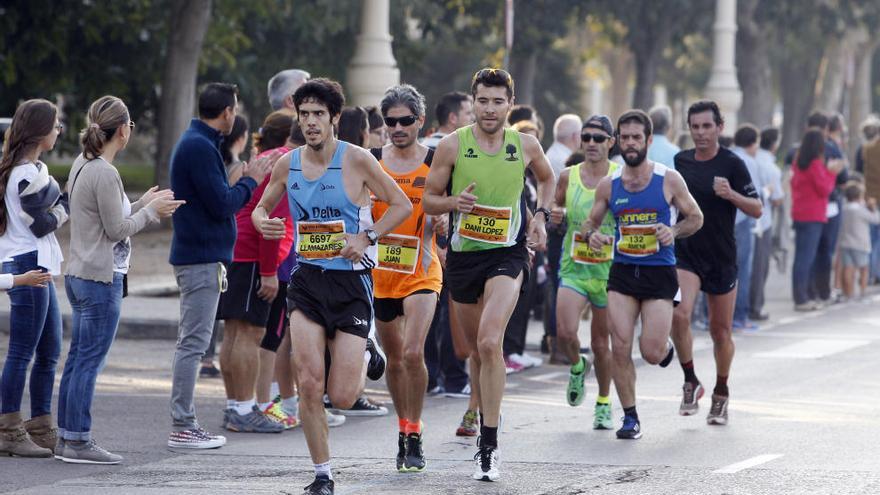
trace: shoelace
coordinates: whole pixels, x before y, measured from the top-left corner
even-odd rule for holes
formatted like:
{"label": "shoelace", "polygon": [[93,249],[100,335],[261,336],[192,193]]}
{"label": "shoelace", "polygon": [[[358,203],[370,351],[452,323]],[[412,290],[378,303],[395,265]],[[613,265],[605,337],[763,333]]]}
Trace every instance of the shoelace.
{"label": "shoelace", "polygon": [[492,455],[493,449],[484,447],[481,447],[478,451],[474,456],[474,460],[479,460],[482,471],[487,472],[492,470],[493,464],[494,459]]}

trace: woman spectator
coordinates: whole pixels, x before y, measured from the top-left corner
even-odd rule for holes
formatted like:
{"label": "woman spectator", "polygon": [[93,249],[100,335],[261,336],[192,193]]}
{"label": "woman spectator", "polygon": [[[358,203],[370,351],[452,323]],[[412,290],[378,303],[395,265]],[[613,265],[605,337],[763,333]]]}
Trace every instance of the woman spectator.
{"label": "woman spectator", "polygon": [[342,110],[338,123],[338,129],[337,136],[339,140],[345,141],[360,147],[366,147],[369,140],[369,134],[368,113],[361,107],[347,107]]}
{"label": "woman spectator", "polygon": [[809,300],[807,287],[810,281],[811,269],[816,258],[823,227],[827,220],[827,206],[830,195],[835,186],[836,177],[844,165],[843,160],[830,160],[826,167],[824,160],[825,152],[825,142],[822,131],[814,129],[806,132],[794,161],[793,174],[791,179],[792,217],[795,234],[795,255],[792,274],[792,279],[795,311],[811,311],[819,308],[818,302]]}
{"label": "woman spectator", "polygon": [[[0,167],[0,193],[4,200],[0,205],[0,259],[7,260],[3,265],[3,273],[18,275],[34,270],[48,271],[52,275],[60,275],[62,252],[53,232],[67,220],[67,202],[54,178],[49,175],[47,166],[39,160],[41,154],[52,149],[61,130],[55,105],[46,100],[36,99],[24,102],[17,109],[6,135]],[[27,457],[50,457],[55,443],[55,432],[52,427],[51,402],[57,361],[61,348],[61,317],[56,297],[55,285],[51,279],[43,287],[21,286],[11,288],[8,293],[11,301],[9,345],[0,383],[0,452]],[[30,391],[31,420],[23,424],[20,410],[27,369],[32,360]]]}
{"label": "woman spectator", "polygon": [[112,161],[128,144],[134,127],[125,104],[115,96],[103,96],[89,107],[86,129],[81,134],[83,153],[73,162],[67,187],[71,200],[71,226],[70,257],[65,276],[65,287],[72,310],[72,334],[70,348],[60,385],[58,416],[59,432],[55,455],[65,462],[83,464],[116,464],[122,461],[122,457],[104,450],[91,438],[91,406],[97,377],[116,334],[131,252],[130,237],[161,218],[168,217],[184,202],[174,200],[172,191],[152,187],[133,205],[125,194],[120,176]]}

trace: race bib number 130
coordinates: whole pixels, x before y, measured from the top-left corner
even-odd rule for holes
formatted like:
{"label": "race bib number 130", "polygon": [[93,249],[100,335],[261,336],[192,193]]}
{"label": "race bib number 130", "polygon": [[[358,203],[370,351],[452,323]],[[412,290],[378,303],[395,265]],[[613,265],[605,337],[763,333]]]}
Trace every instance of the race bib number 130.
{"label": "race bib number 130", "polygon": [[297,222],[297,234],[296,251],[299,256],[308,259],[326,259],[338,257],[345,244],[344,220],[328,222]]}
{"label": "race bib number 130", "polygon": [[507,207],[500,208],[476,205],[471,212],[461,215],[459,224],[458,233],[462,238],[493,244],[507,244],[510,238],[511,208]]}

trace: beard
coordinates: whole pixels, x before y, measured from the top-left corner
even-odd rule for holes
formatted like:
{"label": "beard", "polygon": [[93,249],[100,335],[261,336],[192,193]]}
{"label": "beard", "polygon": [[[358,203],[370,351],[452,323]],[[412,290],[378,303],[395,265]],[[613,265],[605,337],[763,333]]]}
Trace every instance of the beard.
{"label": "beard", "polygon": [[624,152],[622,156],[626,165],[633,167],[637,166],[644,162],[646,158],[647,154],[647,147],[637,151],[637,155],[633,158],[630,158],[630,153],[635,150],[630,149]]}

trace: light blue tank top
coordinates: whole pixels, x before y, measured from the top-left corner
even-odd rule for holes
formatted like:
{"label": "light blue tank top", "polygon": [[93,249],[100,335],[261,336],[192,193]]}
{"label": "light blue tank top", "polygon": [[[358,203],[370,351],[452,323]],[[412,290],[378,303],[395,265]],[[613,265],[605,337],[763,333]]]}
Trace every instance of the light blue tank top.
{"label": "light blue tank top", "polygon": [[622,168],[616,170],[612,176],[612,188],[610,202],[610,208],[615,220],[614,263],[660,266],[672,266],[676,264],[674,245],[662,246],[656,238],[653,226],[659,223],[671,226],[671,208],[664,195],[663,187],[667,166],[654,162],[654,170],[648,186],[640,192],[630,192],[625,189],[621,178]]}
{"label": "light blue tank top", "polygon": [[370,206],[359,206],[353,203],[345,192],[342,177],[342,160],[349,143],[337,140],[337,148],[329,166],[323,175],[314,180],[308,180],[303,175],[301,161],[302,147],[294,150],[291,155],[287,187],[290,210],[295,223],[294,246],[298,262],[319,267],[326,270],[339,270],[352,271],[373,269],[377,257],[377,249],[375,245],[367,248],[361,262],[355,263],[342,257],[339,253],[344,246],[344,233],[357,234],[374,225]]}

